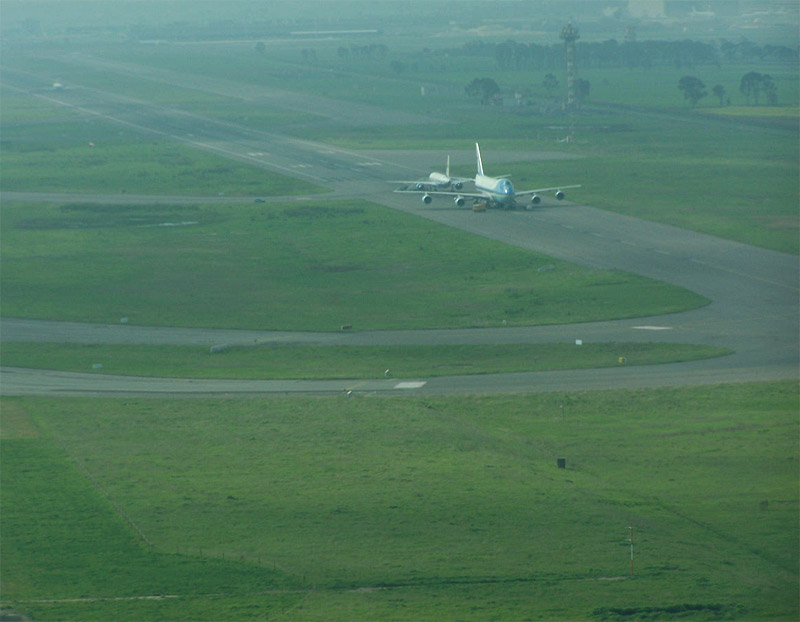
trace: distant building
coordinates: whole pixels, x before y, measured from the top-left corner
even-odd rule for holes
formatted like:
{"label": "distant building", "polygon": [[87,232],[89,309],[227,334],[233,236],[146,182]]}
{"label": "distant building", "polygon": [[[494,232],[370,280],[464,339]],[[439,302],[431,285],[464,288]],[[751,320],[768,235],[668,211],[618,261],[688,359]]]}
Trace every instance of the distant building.
{"label": "distant building", "polygon": [[666,0],[629,0],[628,5],[628,11],[631,17],[638,18],[645,18],[654,19],[666,17]]}

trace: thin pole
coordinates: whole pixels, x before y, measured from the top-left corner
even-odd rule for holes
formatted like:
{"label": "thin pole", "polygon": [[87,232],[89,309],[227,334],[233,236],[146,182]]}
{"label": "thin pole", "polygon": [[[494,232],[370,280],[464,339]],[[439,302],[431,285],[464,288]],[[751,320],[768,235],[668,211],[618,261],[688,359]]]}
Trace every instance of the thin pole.
{"label": "thin pole", "polygon": [[630,539],[630,575],[633,579],[634,575],[634,546],[633,531],[633,527],[629,525]]}

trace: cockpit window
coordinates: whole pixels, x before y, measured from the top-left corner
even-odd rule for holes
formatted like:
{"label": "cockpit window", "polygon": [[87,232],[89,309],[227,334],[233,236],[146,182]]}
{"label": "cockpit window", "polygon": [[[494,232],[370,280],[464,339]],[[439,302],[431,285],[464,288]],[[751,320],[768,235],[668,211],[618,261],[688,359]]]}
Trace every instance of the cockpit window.
{"label": "cockpit window", "polygon": [[505,194],[513,194],[513,187],[510,181],[506,179],[502,179],[500,183],[500,187],[501,191]]}

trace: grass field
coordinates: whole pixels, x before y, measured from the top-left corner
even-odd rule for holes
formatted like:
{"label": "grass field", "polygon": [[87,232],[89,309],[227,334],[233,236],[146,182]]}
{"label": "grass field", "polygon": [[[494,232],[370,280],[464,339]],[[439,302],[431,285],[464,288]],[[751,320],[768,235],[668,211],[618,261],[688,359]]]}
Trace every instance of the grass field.
{"label": "grass field", "polygon": [[470,235],[372,204],[356,200],[336,203],[171,206],[68,204],[60,206],[5,202],[2,207],[2,314],[8,316],[118,323],[123,316],[135,324],[330,331],[346,324],[359,329],[457,327],[546,324],[652,315],[678,311],[704,304],[706,300],[685,290],[616,271],[590,270]]}
{"label": "grass field", "polygon": [[116,346],[49,343],[4,343],[1,359],[6,366],[156,377],[316,379],[321,378],[380,378],[388,368],[392,377],[402,378],[607,367],[622,365],[646,365],[686,361],[725,355],[731,352],[723,348],[684,344],[644,343],[588,343],[578,347],[573,344],[514,344],[471,346],[302,347],[297,345],[220,346],[213,354],[209,348],[181,346]]}
{"label": "grass field", "polygon": [[[495,397],[379,399],[318,398],[190,401],[182,400],[3,399],[4,601],[43,619],[136,619],[142,617],[189,619],[197,612],[233,620],[273,615],[280,619],[645,619],[797,619],[797,523],[796,382],[712,387]],[[635,529],[636,577],[630,581],[628,527]],[[155,594],[178,597],[164,600],[90,600]],[[567,470],[556,469],[556,457],[566,457]],[[104,572],[75,571],[92,566]]]}

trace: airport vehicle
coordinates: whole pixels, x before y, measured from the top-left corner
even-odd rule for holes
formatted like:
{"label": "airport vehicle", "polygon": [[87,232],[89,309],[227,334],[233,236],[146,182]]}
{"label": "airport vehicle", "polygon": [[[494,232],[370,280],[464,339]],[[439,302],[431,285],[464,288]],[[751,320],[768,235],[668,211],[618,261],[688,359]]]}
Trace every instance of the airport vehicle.
{"label": "airport vehicle", "polygon": [[421,188],[410,189],[406,188],[394,190],[401,193],[422,193],[422,202],[427,205],[431,203],[434,196],[451,196],[456,206],[461,207],[465,205],[468,200],[472,200],[476,207],[497,207],[508,209],[513,209],[517,206],[516,197],[530,196],[530,203],[535,206],[541,202],[540,193],[554,191],[556,200],[563,200],[565,195],[563,190],[580,187],[580,185],[557,186],[516,192],[508,176],[494,177],[486,176],[484,172],[479,144],[476,143],[477,172],[473,182],[477,192],[444,191]]}
{"label": "airport vehicle", "polygon": [[413,181],[403,180],[397,180],[389,181],[389,183],[404,184],[412,186],[416,191],[435,190],[439,190],[445,188],[452,188],[456,190],[462,189],[464,183],[474,181],[470,178],[465,178],[451,177],[450,172],[450,158],[448,155],[446,166],[445,173],[436,172],[432,172],[427,179]]}

